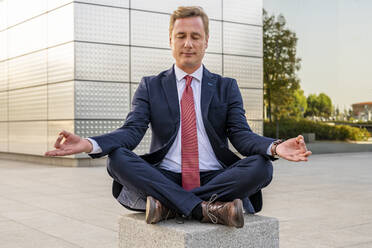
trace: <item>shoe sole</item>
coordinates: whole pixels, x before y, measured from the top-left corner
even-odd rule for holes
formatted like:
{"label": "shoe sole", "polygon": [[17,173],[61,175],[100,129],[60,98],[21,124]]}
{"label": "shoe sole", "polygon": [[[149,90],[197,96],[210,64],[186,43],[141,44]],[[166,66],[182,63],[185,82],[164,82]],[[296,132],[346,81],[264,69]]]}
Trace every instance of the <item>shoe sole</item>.
{"label": "shoe sole", "polygon": [[237,228],[242,228],[244,225],[244,220],[243,207],[242,200],[238,199],[236,199],[233,201],[235,208],[235,213],[236,219],[235,217],[231,224]]}
{"label": "shoe sole", "polygon": [[150,196],[147,197],[146,206],[146,223],[149,224],[153,224],[154,212],[155,212],[156,204],[154,198]]}

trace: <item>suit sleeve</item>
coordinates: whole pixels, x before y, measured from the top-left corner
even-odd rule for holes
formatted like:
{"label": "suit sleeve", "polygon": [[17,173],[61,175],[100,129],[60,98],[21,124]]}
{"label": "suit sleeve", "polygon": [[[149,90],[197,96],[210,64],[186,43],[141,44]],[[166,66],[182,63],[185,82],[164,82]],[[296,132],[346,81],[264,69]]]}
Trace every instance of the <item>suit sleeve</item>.
{"label": "suit sleeve", "polygon": [[230,141],[237,151],[244,156],[248,156],[252,155],[257,154],[267,155],[267,150],[270,145],[274,140],[270,138],[264,137],[254,133],[249,126],[246,119],[245,112],[243,106],[243,102],[241,94],[239,88],[235,79],[232,79],[229,89],[228,102],[227,127],[227,134]]}
{"label": "suit sleeve", "polygon": [[141,82],[138,87],[134,95],[132,102],[132,110],[127,116],[126,120],[123,126],[109,133],[98,136],[90,137],[96,141],[102,149],[102,153],[92,154],[88,154],[93,158],[98,158],[106,155],[117,148],[122,147],[132,150],[139,144],[147,130],[150,120],[150,108],[148,92],[146,81],[146,78],[142,78]]}

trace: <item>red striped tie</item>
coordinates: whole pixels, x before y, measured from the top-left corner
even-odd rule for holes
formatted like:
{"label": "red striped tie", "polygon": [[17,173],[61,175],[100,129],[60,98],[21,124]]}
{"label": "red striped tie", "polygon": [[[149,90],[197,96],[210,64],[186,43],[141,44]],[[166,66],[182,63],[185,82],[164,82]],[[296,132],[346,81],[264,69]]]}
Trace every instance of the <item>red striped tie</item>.
{"label": "red striped tie", "polygon": [[199,162],[198,153],[198,144],[196,124],[196,117],[194,103],[193,92],[191,86],[192,76],[185,76],[186,82],[186,86],[183,93],[181,100],[181,141],[182,175],[182,185],[184,189],[188,190],[192,190],[193,188],[200,187]]}

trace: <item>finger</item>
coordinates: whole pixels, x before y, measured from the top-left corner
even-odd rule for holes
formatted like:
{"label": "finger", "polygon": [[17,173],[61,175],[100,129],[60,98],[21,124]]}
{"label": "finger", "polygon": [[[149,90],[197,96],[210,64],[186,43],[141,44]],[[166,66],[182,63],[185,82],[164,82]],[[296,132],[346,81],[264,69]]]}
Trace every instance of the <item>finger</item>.
{"label": "finger", "polygon": [[69,155],[73,154],[72,150],[52,150],[54,151],[49,151],[45,153],[45,156],[62,156]]}
{"label": "finger", "polygon": [[63,138],[63,135],[60,134],[56,141],[54,145],[55,148],[60,148],[60,145]]}
{"label": "finger", "polygon": [[302,135],[298,135],[296,138],[296,140],[301,141],[299,140],[304,140],[304,137]]}
{"label": "finger", "polygon": [[306,157],[307,157],[311,155],[313,153],[311,151],[307,151],[302,155]]}
{"label": "finger", "polygon": [[296,142],[299,144],[304,143],[304,137],[302,135],[298,135],[296,138]]}
{"label": "finger", "polygon": [[62,133],[61,131],[59,135],[63,135],[66,139],[67,138],[72,135],[70,132],[63,130]]}
{"label": "finger", "polygon": [[304,140],[302,138],[299,142],[299,144],[301,148],[303,151],[307,151],[307,148]]}

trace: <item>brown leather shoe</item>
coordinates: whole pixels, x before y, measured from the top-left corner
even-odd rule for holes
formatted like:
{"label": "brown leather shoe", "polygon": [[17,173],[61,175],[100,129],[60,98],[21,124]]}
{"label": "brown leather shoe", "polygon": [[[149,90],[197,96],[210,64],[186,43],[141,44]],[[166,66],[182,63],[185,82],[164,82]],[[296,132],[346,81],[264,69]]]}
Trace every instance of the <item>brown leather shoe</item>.
{"label": "brown leather shoe", "polygon": [[237,228],[240,228],[244,226],[243,205],[241,199],[236,199],[231,202],[213,202],[213,200],[208,202],[203,201],[201,204],[202,208],[203,216],[201,222],[204,222],[217,224],[221,224],[229,226],[233,226]]}
{"label": "brown leather shoe", "polygon": [[154,224],[160,221],[170,219],[175,217],[176,216],[176,212],[167,208],[157,200],[151,196],[147,196],[146,209],[146,223],[149,224]]}

